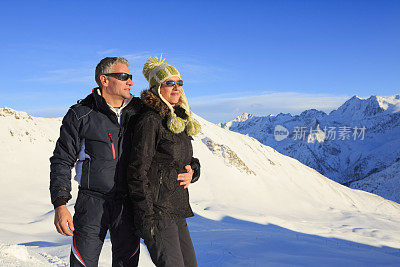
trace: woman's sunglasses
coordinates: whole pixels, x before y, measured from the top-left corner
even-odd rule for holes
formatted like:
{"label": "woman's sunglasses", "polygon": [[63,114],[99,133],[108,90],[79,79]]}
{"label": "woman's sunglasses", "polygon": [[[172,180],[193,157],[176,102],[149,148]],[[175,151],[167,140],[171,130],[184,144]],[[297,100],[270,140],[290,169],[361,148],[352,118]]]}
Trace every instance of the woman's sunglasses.
{"label": "woman's sunglasses", "polygon": [[184,82],[183,84],[183,80],[174,81],[172,80],[167,80],[169,81],[165,81],[165,85],[169,86],[170,87],[176,86],[174,85],[177,84],[179,86],[183,86]]}
{"label": "woman's sunglasses", "polygon": [[102,75],[109,76],[110,76],[122,81],[128,81],[126,80],[130,79],[132,80],[132,76],[131,74],[123,73],[106,73],[108,74],[104,74]]}

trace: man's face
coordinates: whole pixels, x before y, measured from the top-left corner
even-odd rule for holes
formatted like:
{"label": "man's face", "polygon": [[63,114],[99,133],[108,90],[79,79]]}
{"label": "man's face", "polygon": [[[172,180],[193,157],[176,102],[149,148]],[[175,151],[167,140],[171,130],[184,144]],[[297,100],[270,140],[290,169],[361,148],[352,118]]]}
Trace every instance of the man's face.
{"label": "man's face", "polygon": [[[125,100],[123,99],[128,99],[130,96],[130,88],[133,84],[132,80],[130,79],[123,81],[111,76],[105,76],[107,80],[105,84],[103,84],[103,92],[109,96],[117,100],[118,99]],[[125,73],[130,74],[130,72],[128,66],[122,63],[116,63],[112,69],[111,73]]]}

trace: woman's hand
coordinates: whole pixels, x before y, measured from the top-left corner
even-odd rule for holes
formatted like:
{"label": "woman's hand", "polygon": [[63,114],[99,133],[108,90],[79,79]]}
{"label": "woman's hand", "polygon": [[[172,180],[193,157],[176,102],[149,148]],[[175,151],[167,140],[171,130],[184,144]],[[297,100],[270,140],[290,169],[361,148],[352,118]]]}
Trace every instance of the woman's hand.
{"label": "woman's hand", "polygon": [[185,168],[187,172],[188,173],[182,173],[178,174],[178,176],[177,180],[180,181],[180,185],[184,185],[185,190],[189,185],[191,182],[193,175],[193,171],[190,165],[186,165]]}

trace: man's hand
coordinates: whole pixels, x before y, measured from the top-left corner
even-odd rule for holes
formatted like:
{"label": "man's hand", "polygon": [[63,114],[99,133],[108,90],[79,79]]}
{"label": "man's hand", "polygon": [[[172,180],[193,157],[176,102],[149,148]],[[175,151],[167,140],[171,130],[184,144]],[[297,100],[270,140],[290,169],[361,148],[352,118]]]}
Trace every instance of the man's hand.
{"label": "man's hand", "polygon": [[193,174],[193,171],[190,165],[186,165],[185,168],[187,172],[188,173],[182,173],[178,174],[178,176],[177,180],[181,181],[180,184],[180,185],[184,185],[185,190],[189,185],[191,182]]}
{"label": "man's hand", "polygon": [[66,205],[61,205],[55,209],[55,212],[54,223],[58,232],[63,235],[68,236],[73,236],[73,233],[70,231],[74,231],[73,219],[70,213],[66,207]]}

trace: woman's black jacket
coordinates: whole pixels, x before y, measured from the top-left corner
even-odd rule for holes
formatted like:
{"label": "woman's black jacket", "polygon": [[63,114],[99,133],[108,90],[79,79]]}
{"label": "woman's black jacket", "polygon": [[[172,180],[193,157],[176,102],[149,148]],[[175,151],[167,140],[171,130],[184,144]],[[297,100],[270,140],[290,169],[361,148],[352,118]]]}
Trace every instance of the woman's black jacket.
{"label": "woman's black jacket", "polygon": [[[134,212],[135,224],[140,232],[154,223],[154,220],[168,218],[185,218],[193,216],[193,213],[189,203],[189,195],[188,190],[183,188],[177,178],[179,173],[185,173],[185,165],[191,165],[194,173],[192,182],[199,178],[200,165],[198,160],[192,157],[193,153],[191,141],[193,139],[184,132],[177,134],[170,131],[166,125],[166,119],[169,113],[169,109],[158,97],[148,90],[144,90],[141,95],[143,107],[139,113],[130,122],[132,129],[132,138],[131,151],[127,173],[127,180],[130,197],[132,201]],[[174,112],[181,117],[186,117],[182,108],[177,107]]]}

